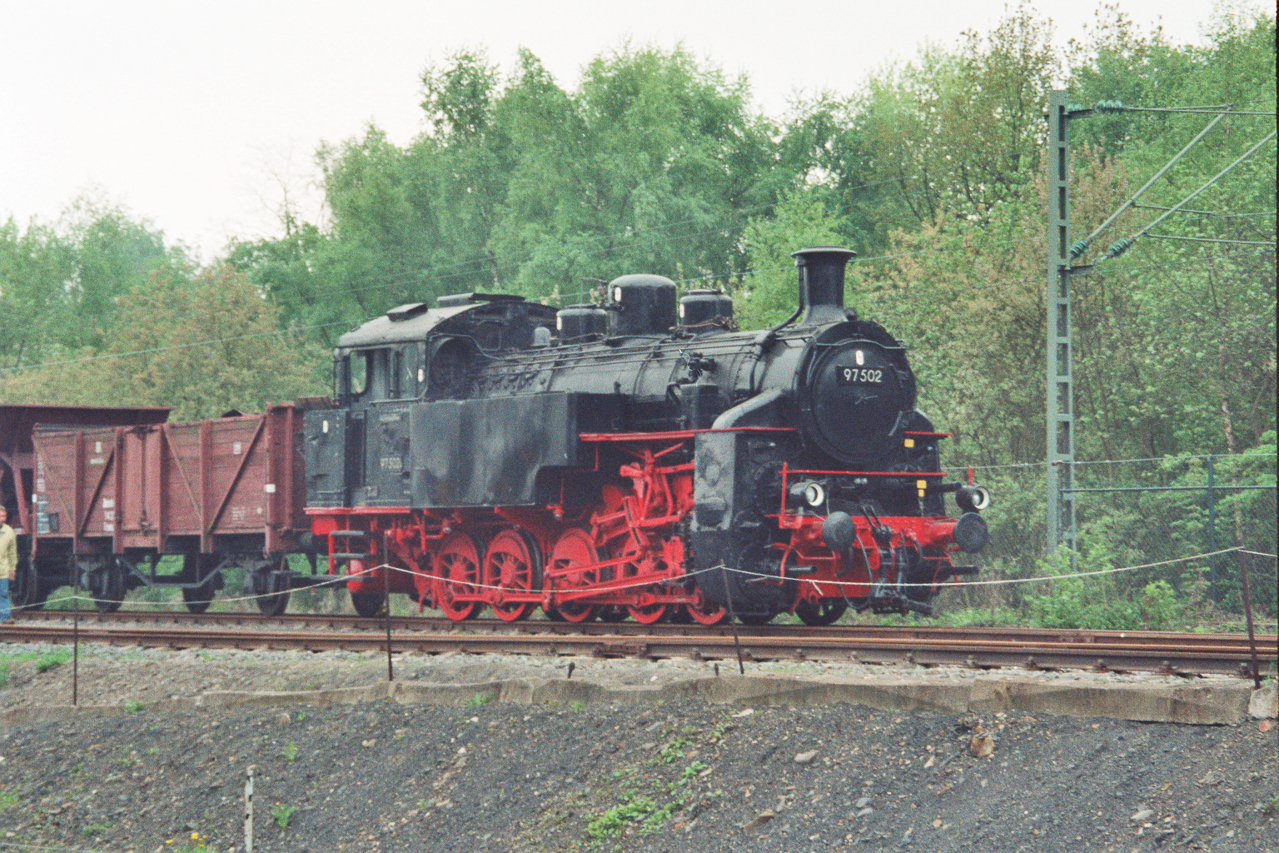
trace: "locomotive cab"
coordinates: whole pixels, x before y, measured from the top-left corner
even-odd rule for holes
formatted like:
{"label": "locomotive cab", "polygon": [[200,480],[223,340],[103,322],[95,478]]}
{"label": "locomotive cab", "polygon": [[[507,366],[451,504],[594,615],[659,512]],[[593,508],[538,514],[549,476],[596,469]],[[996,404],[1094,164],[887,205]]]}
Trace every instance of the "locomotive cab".
{"label": "locomotive cab", "polygon": [[467,398],[478,362],[506,353],[531,350],[546,340],[555,324],[555,310],[512,295],[469,293],[440,297],[435,308],[421,302],[402,305],[340,337],[334,352],[334,409],[308,413],[306,431],[309,460],[308,504],[325,507],[406,506],[412,504],[412,463],[410,425],[413,410],[433,400],[445,401]]}

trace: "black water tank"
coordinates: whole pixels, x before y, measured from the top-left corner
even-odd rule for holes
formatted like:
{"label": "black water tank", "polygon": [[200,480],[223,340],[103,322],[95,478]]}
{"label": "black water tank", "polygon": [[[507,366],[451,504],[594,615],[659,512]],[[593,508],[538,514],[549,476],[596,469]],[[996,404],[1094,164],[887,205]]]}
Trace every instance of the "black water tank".
{"label": "black water tank", "polygon": [[717,290],[693,290],[679,300],[679,309],[680,325],[684,330],[697,334],[731,328],[733,313],[733,306],[731,298]]}

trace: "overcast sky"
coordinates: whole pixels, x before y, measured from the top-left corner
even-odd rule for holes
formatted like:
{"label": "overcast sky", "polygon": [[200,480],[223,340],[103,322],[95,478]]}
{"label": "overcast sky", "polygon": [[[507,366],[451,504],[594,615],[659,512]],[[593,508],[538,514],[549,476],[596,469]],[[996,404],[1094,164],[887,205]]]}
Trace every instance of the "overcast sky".
{"label": "overcast sky", "polygon": [[[2,0],[0,12],[0,219],[53,221],[74,198],[86,192],[119,204],[209,260],[232,238],[273,236],[282,183],[289,185],[308,219],[318,217],[318,195],[303,195],[317,144],[351,138],[373,121],[401,145],[421,130],[419,75],[425,66],[461,48],[485,48],[492,62],[510,70],[520,47],[531,49],[565,89],[575,89],[581,67],[599,53],[624,44],[670,47],[677,43],[731,75],[748,74],[758,109],[781,118],[791,96],[826,90],[854,93],[867,74],[893,60],[912,60],[924,42],[952,48],[966,29],[987,33],[1005,13],[1005,0],[612,0],[551,0],[539,3],[492,0],[420,0],[413,2],[318,0]],[[1196,44],[1214,13],[1215,0],[1116,0],[1121,9],[1145,30],[1159,23],[1174,44]],[[1056,44],[1083,36],[1099,5],[1095,0],[1035,0],[1040,13],[1053,20]],[[1234,7],[1263,8],[1259,0],[1232,0]]]}

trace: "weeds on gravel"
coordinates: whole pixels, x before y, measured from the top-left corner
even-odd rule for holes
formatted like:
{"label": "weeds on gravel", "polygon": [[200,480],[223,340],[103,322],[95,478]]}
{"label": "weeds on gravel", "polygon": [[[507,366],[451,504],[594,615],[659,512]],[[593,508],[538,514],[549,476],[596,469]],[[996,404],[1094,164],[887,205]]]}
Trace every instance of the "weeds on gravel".
{"label": "weeds on gravel", "polygon": [[[648,780],[653,796],[639,794],[631,785],[636,781],[637,771],[633,768],[625,768],[614,772],[613,779],[620,784],[619,803],[588,820],[586,827],[586,835],[592,847],[599,848],[605,841],[617,839],[635,830],[641,836],[648,836],[659,832],[672,816],[686,808],[694,796],[689,786],[709,770],[708,765],[700,761],[692,761],[682,769],[677,778],[665,784],[657,780]],[[690,744],[688,739],[682,738],[667,745],[675,747],[669,759],[663,759],[664,764],[683,756],[683,746]]]}
{"label": "weeds on gravel", "polygon": [[0,688],[8,687],[10,662],[8,661],[0,661]]}
{"label": "weeds on gravel", "polygon": [[171,845],[172,853],[218,853],[217,849],[207,845],[208,835],[193,831],[188,840],[180,846],[176,846],[176,839],[168,839],[165,845]]}
{"label": "weeds on gravel", "polygon": [[640,836],[650,835],[661,829],[672,814],[683,805],[679,802],[672,802],[660,807],[656,802],[647,796],[638,796],[632,792],[622,792],[622,803],[591,819],[587,825],[587,836],[597,845],[606,840],[619,838],[630,828],[638,825]]}
{"label": "weeds on gravel", "polygon": [[37,673],[42,673],[56,668],[71,659],[71,652],[65,649],[60,649],[42,656],[37,660],[35,666]]}
{"label": "weeds on gravel", "polygon": [[292,762],[298,757],[298,748],[293,742],[286,742],[281,750],[281,756],[288,762]]}
{"label": "weeds on gravel", "polygon": [[22,798],[16,791],[0,791],[0,811],[15,807],[22,802]]}
{"label": "weeds on gravel", "polygon": [[678,759],[682,759],[685,755],[684,749],[691,744],[691,739],[685,737],[681,737],[672,740],[663,746],[658,753],[657,758],[661,763],[670,764]]}
{"label": "weeds on gravel", "polygon": [[296,810],[295,806],[281,803],[277,800],[272,807],[270,812],[278,827],[282,830],[287,829]]}

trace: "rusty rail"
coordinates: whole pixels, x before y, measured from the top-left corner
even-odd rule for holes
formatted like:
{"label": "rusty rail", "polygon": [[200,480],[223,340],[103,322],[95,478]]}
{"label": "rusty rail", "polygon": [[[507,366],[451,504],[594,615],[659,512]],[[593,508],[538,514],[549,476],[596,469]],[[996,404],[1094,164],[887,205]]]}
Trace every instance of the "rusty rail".
{"label": "rusty rail", "polygon": [[[1038,629],[916,626],[834,626],[815,629],[800,625],[772,625],[755,628],[737,626],[744,655],[751,660],[802,660],[977,668],[1082,669],[1119,672],[1152,672],[1183,675],[1251,673],[1250,652],[1247,635]],[[689,657],[716,661],[736,657],[731,627],[591,623],[571,626],[542,620],[508,623],[493,619],[460,623],[420,617],[397,617],[390,619],[389,651],[439,653],[448,652],[662,658]],[[296,615],[279,618],[265,627],[259,614],[205,614],[120,612],[82,616],[80,635],[83,641],[171,648],[226,648],[388,650],[387,620],[338,615]],[[46,610],[0,628],[0,641],[66,643],[71,639],[70,615]],[[1279,639],[1272,634],[1257,637],[1262,668],[1275,669]]]}

